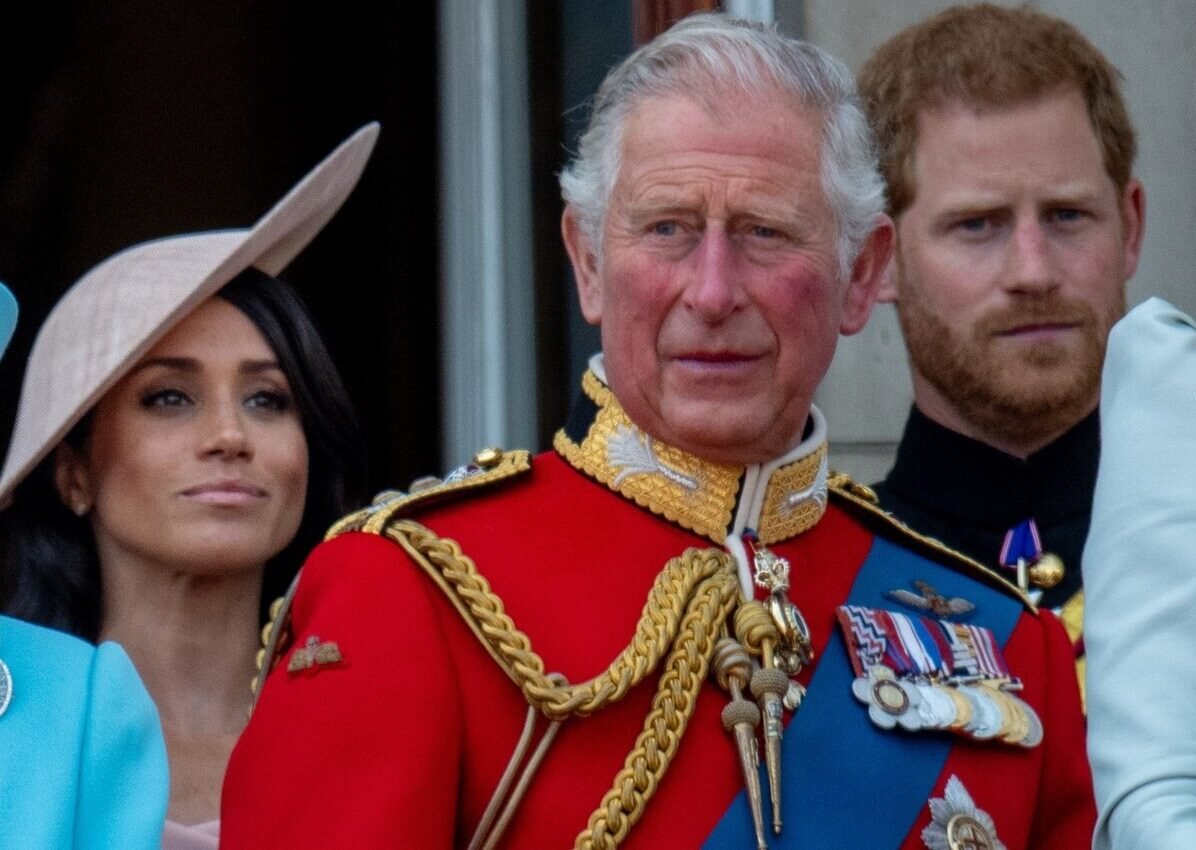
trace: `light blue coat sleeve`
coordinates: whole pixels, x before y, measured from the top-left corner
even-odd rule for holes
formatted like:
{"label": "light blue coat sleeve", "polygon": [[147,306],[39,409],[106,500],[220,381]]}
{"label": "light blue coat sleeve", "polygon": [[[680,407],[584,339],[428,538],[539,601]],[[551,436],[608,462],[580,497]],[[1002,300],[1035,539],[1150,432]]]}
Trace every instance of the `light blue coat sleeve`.
{"label": "light blue coat sleeve", "polygon": [[91,669],[90,703],[85,721],[75,845],[80,850],[101,850],[105,848],[159,848],[161,841],[169,788],[167,760],[158,713],[126,653],[113,642],[99,645]]}
{"label": "light blue coat sleeve", "polygon": [[11,672],[12,696],[7,710],[0,718],[0,847],[27,850],[58,850],[112,848],[140,850],[160,847],[169,789],[166,755],[157,712],[125,652],[113,643],[95,647],[70,635],[0,616],[0,655]]}
{"label": "light blue coat sleeve", "polygon": [[1196,322],[1163,300],[1152,299],[1130,312],[1112,331],[1102,381],[1101,420],[1102,451],[1090,533],[1083,556],[1088,702],[1088,743],[1099,813],[1094,848],[1176,850],[1196,848]]}

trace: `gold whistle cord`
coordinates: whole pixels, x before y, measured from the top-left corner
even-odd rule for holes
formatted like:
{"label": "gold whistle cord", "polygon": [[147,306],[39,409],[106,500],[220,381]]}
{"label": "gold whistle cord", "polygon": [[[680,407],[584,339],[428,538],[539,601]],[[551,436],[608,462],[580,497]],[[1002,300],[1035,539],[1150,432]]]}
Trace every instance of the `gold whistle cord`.
{"label": "gold whistle cord", "polygon": [[[608,791],[573,844],[580,850],[609,850],[618,846],[641,816],[675,754],[696,705],[698,693],[707,674],[715,643],[741,598],[736,569],[728,553],[717,549],[691,549],[668,562],[656,577],[630,644],[600,675],[573,686],[547,671],[543,660],[532,650],[529,638],[517,629],[475,564],[455,543],[412,521],[400,519],[384,531],[436,582],[495,660],[522,691],[528,703],[556,724],[571,716],[585,716],[619,700],[664,659],[664,667],[652,705],[634,745]],[[530,761],[515,791],[521,797],[539,760]],[[500,837],[492,832],[484,838],[491,847]],[[507,811],[518,805],[518,797],[507,800]]]}

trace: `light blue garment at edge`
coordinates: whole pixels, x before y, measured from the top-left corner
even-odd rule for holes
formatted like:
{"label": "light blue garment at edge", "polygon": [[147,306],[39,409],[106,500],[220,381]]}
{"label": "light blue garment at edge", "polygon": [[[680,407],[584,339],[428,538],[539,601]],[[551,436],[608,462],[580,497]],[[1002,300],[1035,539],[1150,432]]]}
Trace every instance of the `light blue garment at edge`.
{"label": "light blue garment at edge", "polygon": [[10,290],[2,283],[0,283],[0,356],[2,356],[12,336],[16,324],[18,313],[18,305]]}
{"label": "light blue garment at edge", "polygon": [[1083,579],[1086,595],[1085,640],[1087,653],[1088,749],[1093,768],[1099,816],[1094,848],[1175,850],[1196,848],[1196,322],[1157,297],[1132,310],[1112,331],[1103,375],[1101,409],[1102,450],[1090,533],[1083,557]]}
{"label": "light blue garment at edge", "polygon": [[157,711],[124,650],[112,642],[94,646],[66,634],[0,616],[0,655],[10,670],[13,696],[6,712],[0,716],[0,847],[33,850],[67,848],[137,850],[160,847],[169,787],[166,753]]}

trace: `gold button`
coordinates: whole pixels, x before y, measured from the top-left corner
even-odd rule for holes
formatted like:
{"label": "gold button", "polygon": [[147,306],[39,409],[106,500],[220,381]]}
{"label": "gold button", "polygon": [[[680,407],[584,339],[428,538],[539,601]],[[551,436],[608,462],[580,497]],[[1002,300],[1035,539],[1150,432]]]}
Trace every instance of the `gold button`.
{"label": "gold button", "polygon": [[1065,576],[1065,569],[1062,559],[1052,553],[1043,553],[1037,562],[1029,568],[1029,576],[1031,583],[1037,588],[1048,590],[1059,584]]}
{"label": "gold button", "polygon": [[858,496],[873,504],[879,504],[879,499],[875,491],[870,487],[862,483],[851,481],[850,486],[851,490]]}
{"label": "gold button", "polygon": [[481,450],[474,455],[474,463],[486,470],[495,466],[502,460],[504,453],[502,449],[498,447],[490,447]]}

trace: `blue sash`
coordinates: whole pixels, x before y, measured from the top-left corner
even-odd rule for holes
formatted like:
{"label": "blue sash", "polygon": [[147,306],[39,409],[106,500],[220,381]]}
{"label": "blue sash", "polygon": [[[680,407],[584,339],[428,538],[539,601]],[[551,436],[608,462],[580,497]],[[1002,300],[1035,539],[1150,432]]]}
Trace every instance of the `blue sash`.
{"label": "blue sash", "polygon": [[[949,733],[888,731],[876,728],[850,690],[854,675],[844,642],[836,627],[812,678],[805,701],[786,730],[783,745],[783,835],[772,836],[766,789],[764,793],[765,821],[770,848],[899,848],[927,801],[955,740]],[[997,642],[1004,647],[1024,608],[1018,599],[880,538],[876,538],[857,575],[846,604],[897,610],[902,606],[885,594],[892,589],[911,589],[913,579],[924,579],[945,597],[960,596],[977,605],[964,621],[991,629]],[[702,846],[708,850],[729,850],[751,846],[754,834],[746,792],[740,793]],[[801,607],[799,586],[792,593]]]}

